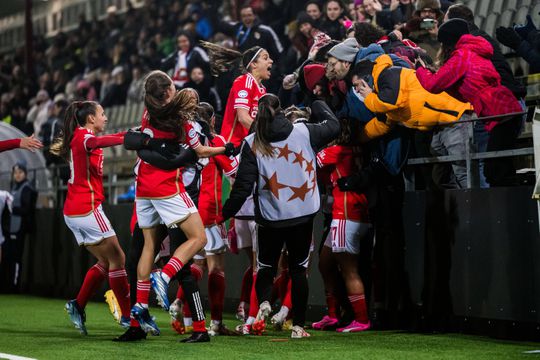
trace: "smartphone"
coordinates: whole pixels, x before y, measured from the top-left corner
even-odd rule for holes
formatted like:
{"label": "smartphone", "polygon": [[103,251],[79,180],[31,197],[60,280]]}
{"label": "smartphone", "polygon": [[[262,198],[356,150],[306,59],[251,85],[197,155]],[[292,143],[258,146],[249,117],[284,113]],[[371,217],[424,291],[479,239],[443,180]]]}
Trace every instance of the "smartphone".
{"label": "smartphone", "polygon": [[426,18],[425,20],[424,18],[420,24],[420,29],[430,30],[434,28],[435,26],[435,21],[434,19]]}

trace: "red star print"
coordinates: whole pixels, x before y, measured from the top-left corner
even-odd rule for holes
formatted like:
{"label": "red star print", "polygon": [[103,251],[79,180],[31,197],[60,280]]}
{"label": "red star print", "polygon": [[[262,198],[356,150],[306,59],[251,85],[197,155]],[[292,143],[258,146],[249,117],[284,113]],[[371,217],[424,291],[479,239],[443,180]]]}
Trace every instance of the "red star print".
{"label": "red star print", "polygon": [[295,157],[295,161],[294,159],[293,164],[295,163],[299,163],[301,167],[303,166],[303,162],[307,161],[304,158],[301,150],[299,153],[294,153]]}
{"label": "red star print", "polygon": [[306,161],[306,167],[305,171],[309,174],[310,177],[311,175],[311,173],[315,170],[313,166],[313,160],[311,161]]}
{"label": "red star print", "polygon": [[293,191],[293,195],[287,201],[291,201],[297,198],[301,199],[303,202],[305,199],[305,197],[307,193],[311,191],[310,187],[308,185],[308,181],[306,181],[303,185],[299,187],[289,186],[289,188]]}
{"label": "red star print", "polygon": [[290,150],[289,151],[288,145],[287,143],[283,148],[276,147],[276,148],[279,152],[278,157],[278,159],[282,157],[285,158],[286,161],[288,161],[288,156],[294,152]]}
{"label": "red star print", "polygon": [[268,178],[263,175],[262,176],[265,182],[265,185],[263,186],[263,190],[267,190],[271,192],[278,200],[279,198],[279,190],[288,187],[278,182],[276,173],[275,173],[269,178]]}

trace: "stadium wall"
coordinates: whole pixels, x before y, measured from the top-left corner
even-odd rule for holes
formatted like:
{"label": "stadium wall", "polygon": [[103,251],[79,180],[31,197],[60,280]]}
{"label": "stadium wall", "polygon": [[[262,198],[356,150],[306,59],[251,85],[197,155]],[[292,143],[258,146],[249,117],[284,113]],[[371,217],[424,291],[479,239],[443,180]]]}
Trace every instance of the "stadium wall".
{"label": "stadium wall", "polygon": [[[405,263],[407,283],[413,307],[418,310],[418,317],[425,320],[458,319],[458,327],[463,327],[468,320],[480,319],[507,322],[532,324],[538,333],[540,321],[540,264],[537,260],[540,249],[538,219],[535,201],[531,200],[532,187],[502,188],[436,192],[406,192],[403,214],[406,240]],[[86,271],[94,262],[86,251],[78,247],[64,223],[61,209],[38,209],[36,219],[38,232],[27,240],[22,271],[23,293],[66,298],[74,297],[84,277]],[[247,266],[247,256],[228,254],[226,268],[227,283],[226,306],[232,311],[240,292],[240,281]],[[129,221],[132,210],[132,203],[105,207],[106,211],[125,251],[129,252]],[[322,282],[314,259],[310,274],[310,302],[312,313],[316,310],[318,317],[325,301]],[[322,222],[318,219],[315,233],[320,236]],[[206,294],[206,285],[204,280],[201,288]],[[102,296],[105,287],[95,298]]]}

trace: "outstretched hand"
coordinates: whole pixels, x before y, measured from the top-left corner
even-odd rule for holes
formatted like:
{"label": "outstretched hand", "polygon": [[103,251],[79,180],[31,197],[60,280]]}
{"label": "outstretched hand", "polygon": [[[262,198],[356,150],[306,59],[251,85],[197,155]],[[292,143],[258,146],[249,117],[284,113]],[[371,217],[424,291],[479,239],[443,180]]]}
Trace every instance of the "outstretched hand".
{"label": "outstretched hand", "polygon": [[34,151],[42,148],[43,144],[37,139],[36,139],[34,134],[30,135],[32,136],[22,138],[20,144],[20,148],[26,149],[31,151],[34,152]]}

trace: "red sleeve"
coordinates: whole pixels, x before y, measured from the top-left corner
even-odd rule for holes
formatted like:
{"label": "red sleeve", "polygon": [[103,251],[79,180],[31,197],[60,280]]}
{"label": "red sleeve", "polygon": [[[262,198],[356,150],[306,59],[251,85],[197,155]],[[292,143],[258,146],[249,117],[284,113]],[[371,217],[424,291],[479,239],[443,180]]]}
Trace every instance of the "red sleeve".
{"label": "red sleeve", "polygon": [[234,84],[231,90],[233,95],[233,109],[241,108],[250,111],[250,105],[249,101],[251,90],[254,86],[253,82],[253,78],[250,76],[246,76],[244,81],[239,81]]}
{"label": "red sleeve", "polygon": [[417,69],[416,74],[418,79],[423,87],[428,91],[435,94],[440,93],[450,88],[464,76],[467,68],[467,64],[469,60],[469,51],[458,51],[435,73],[433,73],[427,69],[423,68]]}
{"label": "red sleeve", "polygon": [[321,168],[326,167],[324,166],[334,165],[338,163],[339,153],[340,153],[339,148],[338,146],[331,146],[320,151],[317,155],[317,165]]}
{"label": "red sleeve", "polygon": [[186,135],[185,138],[186,138],[185,143],[191,147],[193,150],[201,145],[198,134],[191,124],[190,125],[187,121],[184,125],[184,130]]}
{"label": "red sleeve", "polygon": [[[228,157],[224,155],[216,155],[214,159],[218,167],[223,171],[225,175],[229,176],[233,176],[236,172],[239,164],[237,158],[232,156]],[[225,141],[223,137],[219,136],[215,136],[211,143],[213,147],[220,147],[225,145]]]}
{"label": "red sleeve", "polygon": [[103,148],[123,144],[125,132],[121,132],[115,134],[105,135],[97,137],[92,135],[88,136],[89,134],[85,136],[84,146],[87,151],[90,151],[96,148]]}
{"label": "red sleeve", "polygon": [[9,150],[14,149],[19,147],[21,142],[21,139],[10,139],[8,140],[0,141],[0,152]]}

